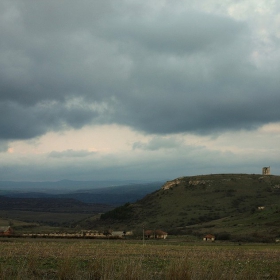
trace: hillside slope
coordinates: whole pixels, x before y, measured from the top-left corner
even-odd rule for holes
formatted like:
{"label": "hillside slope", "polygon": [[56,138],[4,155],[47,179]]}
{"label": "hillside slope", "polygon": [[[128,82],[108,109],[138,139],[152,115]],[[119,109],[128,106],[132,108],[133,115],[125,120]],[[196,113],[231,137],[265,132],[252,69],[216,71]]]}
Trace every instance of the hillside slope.
{"label": "hillside slope", "polygon": [[[158,190],[146,196],[141,200],[136,203],[124,205],[102,215],[99,224],[103,226],[110,225],[114,227],[140,229],[144,223],[145,228],[161,228],[170,232],[193,233],[193,232],[202,234],[210,231],[214,233],[227,232],[231,234],[241,234],[259,232],[266,232],[266,236],[276,236],[280,234],[279,226],[280,222],[279,211],[280,213],[280,176],[269,176],[241,174],[219,174],[215,175],[206,175],[187,177],[182,177],[166,183]],[[259,210],[260,205],[265,208]]]}

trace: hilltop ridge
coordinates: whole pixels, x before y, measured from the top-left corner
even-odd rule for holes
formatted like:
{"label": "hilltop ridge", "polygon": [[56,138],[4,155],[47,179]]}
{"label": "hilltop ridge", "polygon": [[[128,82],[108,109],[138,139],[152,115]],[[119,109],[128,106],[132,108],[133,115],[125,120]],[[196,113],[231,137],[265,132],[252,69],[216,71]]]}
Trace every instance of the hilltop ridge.
{"label": "hilltop ridge", "polygon": [[101,216],[100,225],[105,225],[109,222],[116,227],[139,228],[144,224],[148,228],[162,228],[171,232],[180,234],[189,233],[202,234],[209,231],[210,227],[212,233],[227,232],[234,235],[249,234],[265,232],[266,236],[273,237],[280,235],[280,222],[279,218],[280,208],[279,195],[280,197],[280,176],[253,174],[211,174],[209,175],[185,176],[167,182],[159,189],[147,195],[142,199],[134,203],[124,205],[106,213]]}

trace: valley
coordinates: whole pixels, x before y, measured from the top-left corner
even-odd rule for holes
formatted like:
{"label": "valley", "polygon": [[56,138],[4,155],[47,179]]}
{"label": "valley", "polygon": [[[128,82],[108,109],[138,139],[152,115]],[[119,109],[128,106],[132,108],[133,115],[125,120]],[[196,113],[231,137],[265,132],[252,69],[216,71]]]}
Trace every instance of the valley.
{"label": "valley", "polygon": [[[78,195],[76,199],[66,197],[24,198],[0,197],[0,215],[2,219],[2,224],[12,224],[17,232],[66,231],[95,230],[102,232],[109,229],[117,231],[133,231],[135,236],[141,236],[143,227],[150,230],[160,229],[173,236],[187,236],[200,240],[204,235],[209,233],[215,235],[218,240],[227,240],[239,242],[274,242],[280,235],[280,221],[279,217],[280,209],[279,197],[280,193],[280,177],[271,175],[265,176],[258,174],[211,174],[207,175],[181,177],[161,184],[157,183],[141,185],[119,186],[104,188],[102,193],[100,188],[94,195],[101,203],[88,203],[80,200]],[[102,203],[107,191],[111,204]],[[119,199],[120,195],[126,203],[120,204]],[[130,199],[134,192],[134,200]]]}

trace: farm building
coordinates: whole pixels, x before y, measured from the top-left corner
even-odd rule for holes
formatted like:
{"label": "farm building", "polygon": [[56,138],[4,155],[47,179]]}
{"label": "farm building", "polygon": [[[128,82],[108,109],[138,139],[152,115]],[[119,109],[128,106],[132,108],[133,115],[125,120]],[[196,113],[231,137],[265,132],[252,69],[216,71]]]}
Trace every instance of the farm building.
{"label": "farm building", "polygon": [[121,238],[125,236],[125,232],[123,231],[112,231],[111,235],[115,237],[117,237]]}
{"label": "farm building", "polygon": [[168,233],[165,232],[161,230],[146,230],[144,233],[145,237],[147,238],[162,239],[166,239],[168,234]]}
{"label": "farm building", "polygon": [[0,236],[10,236],[12,235],[14,231],[13,230],[10,226],[0,226]]}
{"label": "farm building", "polygon": [[207,234],[207,235],[203,237],[203,241],[213,241],[211,242],[215,241],[215,236],[210,234]]}
{"label": "farm building", "polygon": [[112,231],[112,236],[116,236],[120,237],[131,236],[133,235],[133,232],[131,231]]}

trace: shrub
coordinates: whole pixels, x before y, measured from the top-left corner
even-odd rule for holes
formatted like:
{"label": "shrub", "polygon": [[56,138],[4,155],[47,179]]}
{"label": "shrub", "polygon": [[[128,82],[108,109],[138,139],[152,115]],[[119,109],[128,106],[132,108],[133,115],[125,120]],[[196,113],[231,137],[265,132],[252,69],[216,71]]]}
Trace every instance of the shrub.
{"label": "shrub", "polygon": [[231,234],[227,232],[220,232],[222,233],[217,233],[216,235],[216,239],[219,240],[230,240],[231,238]]}
{"label": "shrub", "polygon": [[118,207],[112,210],[101,215],[100,219],[103,220],[111,219],[120,220],[125,220],[131,218],[132,214],[132,208],[130,207],[130,203],[126,203],[125,205]]}

